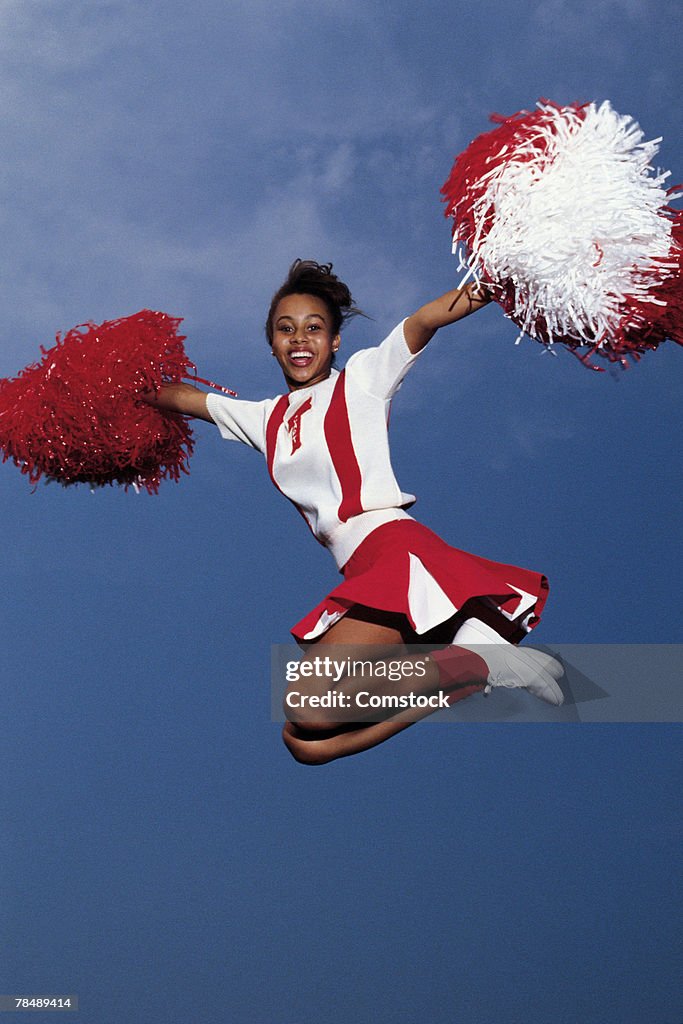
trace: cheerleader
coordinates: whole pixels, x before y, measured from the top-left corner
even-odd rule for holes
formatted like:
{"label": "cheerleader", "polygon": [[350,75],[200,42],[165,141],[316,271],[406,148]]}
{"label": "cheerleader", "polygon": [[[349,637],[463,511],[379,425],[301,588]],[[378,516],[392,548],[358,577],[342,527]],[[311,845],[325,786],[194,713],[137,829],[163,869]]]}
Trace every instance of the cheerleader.
{"label": "cheerleader", "polygon": [[[283,740],[296,761],[318,765],[376,746],[435,708],[428,705],[407,714],[388,710],[382,721],[362,722],[355,698],[370,688],[367,675],[357,679],[351,671],[334,683],[336,707],[326,713],[316,706],[331,687],[330,677],[319,669],[325,650],[341,644],[349,662],[366,657],[371,644],[377,662],[409,644],[428,644],[429,656],[405,654],[401,679],[392,684],[392,693],[406,697],[418,688],[421,695],[438,694],[450,704],[477,691],[499,686],[524,688],[555,706],[564,699],[557,681],[564,672],[559,662],[543,653],[515,646],[539,620],[549,588],[542,574],[492,561],[452,548],[408,513],[416,497],[400,490],[391,467],[387,427],[390,401],[436,331],[469,315],[490,301],[481,287],[470,285],[428,303],[397,325],[379,345],[353,354],[341,372],[334,366],[344,324],[358,313],[348,287],[332,272],[332,266],[297,259],[271,302],[265,330],[272,353],[284,375],[286,394],[255,403],[206,393],[186,383],[167,385],[145,399],[159,408],[215,423],[224,439],[239,441],[263,453],[274,485],[296,506],[316,538],[330,550],[344,581],[292,629],[309,672],[288,690]],[[418,679],[412,670],[419,657],[423,673]]]}

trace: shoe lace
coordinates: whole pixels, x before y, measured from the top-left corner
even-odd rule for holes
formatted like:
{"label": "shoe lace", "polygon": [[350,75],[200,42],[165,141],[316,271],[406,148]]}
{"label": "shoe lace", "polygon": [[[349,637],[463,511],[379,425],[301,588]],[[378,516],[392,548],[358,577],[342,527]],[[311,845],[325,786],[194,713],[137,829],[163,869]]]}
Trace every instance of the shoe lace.
{"label": "shoe lace", "polygon": [[488,696],[493,688],[497,687],[510,688],[520,688],[520,683],[501,671],[489,674],[488,680],[483,692],[484,696]]}

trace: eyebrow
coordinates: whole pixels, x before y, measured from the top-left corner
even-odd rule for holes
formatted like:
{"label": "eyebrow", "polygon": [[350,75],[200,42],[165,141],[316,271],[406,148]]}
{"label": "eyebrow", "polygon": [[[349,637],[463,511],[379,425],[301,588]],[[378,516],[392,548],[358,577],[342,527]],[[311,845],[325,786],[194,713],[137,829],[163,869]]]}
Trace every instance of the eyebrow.
{"label": "eyebrow", "polygon": [[[310,313],[305,315],[305,319],[310,319],[315,317],[325,322],[325,318],[322,314],[314,313]],[[281,314],[277,319],[278,324],[282,320],[288,320],[294,322],[294,318],[289,315],[285,314]]]}

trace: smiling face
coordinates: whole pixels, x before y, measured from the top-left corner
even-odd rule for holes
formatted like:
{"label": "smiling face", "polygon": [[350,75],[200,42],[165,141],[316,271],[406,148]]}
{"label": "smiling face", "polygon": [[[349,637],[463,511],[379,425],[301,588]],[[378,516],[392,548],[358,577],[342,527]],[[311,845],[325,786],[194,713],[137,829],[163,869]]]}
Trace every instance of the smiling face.
{"label": "smiling face", "polygon": [[333,334],[332,319],[329,308],[323,299],[307,294],[292,294],[280,299],[272,316],[272,351],[282,369],[290,391],[318,383],[329,376],[333,357],[340,344],[340,334]]}

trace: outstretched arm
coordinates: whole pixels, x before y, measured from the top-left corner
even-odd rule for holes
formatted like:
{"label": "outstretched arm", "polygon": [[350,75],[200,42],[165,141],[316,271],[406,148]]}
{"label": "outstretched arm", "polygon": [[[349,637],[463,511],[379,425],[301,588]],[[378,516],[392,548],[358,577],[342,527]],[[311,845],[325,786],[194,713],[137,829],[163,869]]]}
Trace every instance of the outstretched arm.
{"label": "outstretched arm", "polygon": [[492,301],[484,286],[471,283],[460,289],[453,290],[423,306],[405,321],[404,334],[409,350],[415,354],[424,348],[439,328],[455,322]]}
{"label": "outstretched arm", "polygon": [[164,385],[156,392],[148,392],[138,395],[140,399],[151,405],[164,410],[202,419],[212,423],[214,422],[208,411],[206,400],[206,393],[189,384],[182,383]]}

